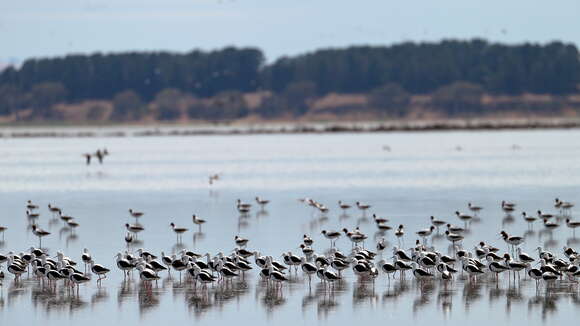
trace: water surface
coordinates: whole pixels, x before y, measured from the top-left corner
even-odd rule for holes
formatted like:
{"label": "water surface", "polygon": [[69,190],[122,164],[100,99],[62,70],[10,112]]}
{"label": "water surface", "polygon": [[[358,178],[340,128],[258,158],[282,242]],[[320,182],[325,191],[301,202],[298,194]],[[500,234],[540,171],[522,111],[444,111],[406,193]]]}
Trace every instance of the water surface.
{"label": "water surface", "polygon": [[[38,244],[25,214],[25,203],[28,198],[41,205],[39,225],[53,233],[42,242],[52,255],[58,250],[79,261],[82,249],[88,247],[96,261],[113,269],[100,288],[94,283],[81,287],[78,297],[61,287],[53,294],[31,278],[15,285],[8,274],[0,293],[0,320],[2,324],[43,323],[65,325],[132,324],[187,323],[192,321],[230,323],[247,320],[256,325],[330,324],[383,323],[504,324],[511,322],[537,324],[571,322],[578,320],[579,286],[563,282],[554,289],[537,291],[533,281],[510,282],[505,274],[498,283],[486,280],[473,284],[460,277],[448,286],[438,281],[421,285],[410,278],[403,282],[390,280],[383,274],[374,282],[358,281],[349,270],[334,291],[327,291],[315,280],[310,288],[300,273],[284,286],[281,295],[268,290],[253,271],[227,288],[210,288],[209,293],[193,289],[192,284],[164,276],[149,294],[137,280],[125,281],[113,262],[115,253],[125,249],[123,224],[132,220],[127,211],[130,207],[147,213],[140,221],[146,228],[135,247],[168,254],[185,248],[202,253],[232,252],[236,233],[251,239],[248,247],[276,257],[289,250],[297,252],[304,232],[315,237],[314,249],[323,254],[330,243],[320,235],[320,230],[359,227],[370,236],[369,246],[384,235],[392,246],[398,244],[391,232],[379,234],[368,216],[373,212],[391,219],[390,225],[404,224],[407,230],[404,247],[414,245],[414,231],[427,227],[430,214],[458,225],[455,210],[467,211],[467,201],[486,207],[477,222],[472,223],[463,246],[470,249],[482,239],[506,250],[497,233],[501,230],[527,236],[523,249],[531,254],[539,244],[559,253],[564,245],[579,247],[580,242],[565,225],[549,233],[539,223],[530,231],[519,215],[521,210],[554,212],[552,204],[555,196],[576,202],[580,176],[580,146],[574,142],[580,131],[561,131],[443,132],[414,133],[161,137],[0,139],[0,224],[8,227],[0,252],[19,252]],[[272,201],[263,212],[255,208],[248,217],[240,217],[233,204],[237,198],[250,202],[258,195]],[[63,208],[65,213],[76,217],[81,226],[73,233],[52,217],[45,206],[49,203]],[[374,205],[366,217],[354,209],[344,216],[337,206],[338,199],[351,203],[359,200]],[[111,153],[103,165],[84,165],[82,153],[106,147]],[[325,217],[296,200],[308,196],[332,208]],[[502,199],[518,202],[518,213],[506,218],[498,205]],[[169,226],[171,222],[190,228],[179,244]],[[440,251],[450,251],[449,242],[439,234],[429,241]],[[191,215],[195,213],[208,221],[201,232],[192,224]],[[223,177],[210,187],[207,178],[210,173],[220,173]],[[345,253],[351,246],[345,238],[337,242]]]}

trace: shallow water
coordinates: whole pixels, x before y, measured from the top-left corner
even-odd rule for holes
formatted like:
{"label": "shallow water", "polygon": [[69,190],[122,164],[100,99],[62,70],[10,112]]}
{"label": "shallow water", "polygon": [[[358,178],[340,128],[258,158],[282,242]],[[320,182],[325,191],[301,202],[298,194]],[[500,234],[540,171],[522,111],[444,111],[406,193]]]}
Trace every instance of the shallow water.
{"label": "shallow water", "polygon": [[[468,200],[486,208],[471,225],[463,246],[470,249],[481,239],[507,250],[497,233],[502,230],[527,237],[522,249],[532,255],[539,244],[559,253],[564,245],[580,248],[580,242],[565,225],[549,233],[538,222],[531,231],[521,217],[520,210],[553,212],[554,196],[577,202],[580,182],[580,147],[573,140],[580,136],[579,130],[560,131],[444,132],[415,133],[219,136],[125,138],[31,139],[0,139],[0,225],[8,226],[0,252],[19,252],[38,244],[24,212],[27,198],[41,205],[39,225],[52,232],[41,244],[53,254],[58,250],[79,261],[82,248],[89,248],[96,261],[113,269],[100,288],[94,283],[81,287],[78,296],[61,287],[54,293],[42,288],[35,279],[24,277],[23,283],[14,284],[9,273],[0,291],[0,320],[2,324],[41,323],[68,325],[126,324],[198,321],[232,323],[243,318],[259,325],[374,323],[378,322],[472,324],[520,322],[539,324],[577,321],[580,298],[578,285],[562,282],[552,289],[539,289],[530,280],[508,281],[508,274],[501,275],[499,284],[485,278],[473,284],[461,277],[447,285],[438,281],[420,285],[409,276],[406,281],[390,280],[383,274],[374,282],[357,281],[350,270],[332,292],[313,280],[311,288],[300,272],[278,294],[265,288],[254,270],[228,288],[209,288],[209,293],[193,289],[191,282],[179,282],[178,275],[166,276],[148,293],[137,280],[123,281],[123,274],[115,268],[114,254],[125,249],[124,237],[129,208],[147,212],[139,221],[146,227],[133,249],[142,247],[156,253],[173,252],[186,248],[202,253],[232,252],[236,233],[251,239],[248,247],[276,257],[288,250],[298,253],[303,233],[314,236],[316,252],[326,252],[330,243],[319,234],[322,229],[359,228],[369,235],[368,247],[381,237],[369,216],[373,213],[391,218],[390,226],[404,224],[407,231],[403,246],[410,247],[415,241],[414,231],[428,227],[430,215],[461,225],[452,212],[467,211]],[[255,207],[248,217],[240,217],[234,206],[235,199],[251,202],[257,194],[272,201],[263,212]],[[47,211],[48,202],[63,208],[65,214],[75,216],[81,226],[73,233]],[[84,166],[82,153],[106,146],[111,153],[103,165]],[[374,205],[366,217],[352,208],[346,216],[337,207],[338,199],[351,203],[360,200]],[[309,196],[332,208],[324,217],[296,199]],[[513,218],[505,217],[498,204],[504,199],[519,203]],[[168,223],[191,228],[179,245]],[[439,251],[450,251],[449,242],[440,235],[429,240]],[[201,233],[190,221],[193,213],[208,220]],[[210,173],[221,173],[223,177],[210,187],[206,179]],[[337,246],[346,253],[352,245],[343,237]],[[392,246],[398,243],[391,231],[384,235]]]}

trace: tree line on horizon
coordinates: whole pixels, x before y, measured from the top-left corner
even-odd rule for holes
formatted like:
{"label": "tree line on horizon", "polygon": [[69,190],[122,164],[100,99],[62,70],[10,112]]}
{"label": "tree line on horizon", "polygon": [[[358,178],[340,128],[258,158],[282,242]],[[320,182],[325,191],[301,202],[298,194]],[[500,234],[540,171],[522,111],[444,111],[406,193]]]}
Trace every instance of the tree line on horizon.
{"label": "tree line on horizon", "polygon": [[247,114],[241,94],[267,90],[273,94],[262,102],[258,112],[266,118],[289,112],[297,116],[308,111],[308,100],[331,93],[353,94],[358,93],[370,94],[371,104],[392,109],[394,115],[401,115],[406,106],[410,94],[424,94],[439,95],[434,103],[452,114],[477,110],[477,99],[485,93],[499,95],[517,95],[527,93],[561,95],[577,93],[580,82],[580,63],[578,51],[574,45],[563,43],[504,45],[476,39],[468,41],[447,40],[436,43],[405,43],[389,46],[356,46],[340,49],[324,49],[301,55],[281,58],[267,65],[263,52],[255,48],[228,48],[207,52],[197,50],[182,54],[166,52],[135,52],[112,54],[72,55],[56,58],[28,59],[19,68],[9,67],[0,73],[0,115],[11,114],[23,109],[32,109],[35,117],[48,117],[52,106],[58,103],[72,103],[92,99],[106,99],[114,102],[115,112],[113,118],[121,120],[138,119],[145,103],[154,103],[161,119],[171,120],[176,117],[177,98],[185,95],[196,98],[212,98],[210,102],[192,101],[188,107],[189,117],[203,119],[235,119]]}

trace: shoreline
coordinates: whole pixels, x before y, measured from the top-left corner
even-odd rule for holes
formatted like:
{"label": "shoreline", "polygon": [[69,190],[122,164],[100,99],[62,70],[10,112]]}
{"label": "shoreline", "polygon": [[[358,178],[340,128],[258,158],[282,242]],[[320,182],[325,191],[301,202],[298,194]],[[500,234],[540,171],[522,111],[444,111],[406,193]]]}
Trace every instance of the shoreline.
{"label": "shoreline", "polygon": [[532,118],[528,119],[459,119],[437,120],[407,120],[342,122],[283,122],[234,124],[204,124],[194,125],[190,124],[104,125],[93,126],[89,125],[65,125],[43,126],[38,125],[24,126],[0,126],[0,138],[76,138],[99,137],[133,137],[231,135],[288,134],[358,133],[418,132],[441,131],[521,130],[526,129],[571,129],[580,128],[580,118]]}

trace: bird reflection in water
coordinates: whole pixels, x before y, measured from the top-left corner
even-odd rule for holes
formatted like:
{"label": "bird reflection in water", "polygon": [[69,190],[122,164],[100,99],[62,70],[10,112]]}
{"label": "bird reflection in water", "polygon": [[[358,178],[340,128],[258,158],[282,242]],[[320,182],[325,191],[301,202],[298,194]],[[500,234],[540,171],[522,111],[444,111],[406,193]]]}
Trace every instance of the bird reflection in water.
{"label": "bird reflection in water", "polygon": [[433,294],[435,287],[433,282],[422,282],[417,284],[419,291],[419,295],[413,302],[413,315],[415,316],[419,311],[427,306],[431,301],[431,297]]}
{"label": "bird reflection in water", "polygon": [[523,235],[524,239],[527,240],[533,239],[536,235],[536,231],[532,230],[533,229],[529,229],[525,231]]}
{"label": "bird reflection in water", "polygon": [[68,235],[71,230],[68,226],[64,226],[59,229],[59,240],[62,240],[63,236]]}
{"label": "bird reflection in water", "polygon": [[138,292],[139,312],[141,316],[148,312],[153,310],[158,307],[160,302],[159,297],[159,292],[155,289],[146,289],[144,285],[140,284]]}
{"label": "bird reflection in water", "polygon": [[118,308],[122,308],[121,307],[123,303],[131,301],[135,296],[136,295],[136,291],[135,287],[130,279],[126,279],[122,281],[120,286],[119,286],[117,294],[117,298]]}
{"label": "bird reflection in water", "polygon": [[558,296],[547,294],[543,296],[537,296],[531,297],[528,301],[528,310],[531,311],[536,308],[540,308],[542,320],[546,320],[548,316],[557,312],[557,304]]}
{"label": "bird reflection in water", "polygon": [[339,221],[342,222],[348,220],[351,216],[349,214],[343,213],[339,215]]}
{"label": "bird reflection in water", "polygon": [[242,231],[240,230],[246,229],[248,228],[250,224],[248,220],[247,222],[247,219],[240,216],[238,222],[238,227],[237,229],[238,233]]}
{"label": "bird reflection in water", "polygon": [[48,224],[49,228],[53,229],[52,228],[59,225],[60,223],[60,219],[58,218],[50,218]]}
{"label": "bird reflection in water", "polygon": [[504,297],[505,295],[505,290],[501,288],[499,288],[499,283],[496,283],[495,286],[492,284],[486,284],[489,285],[489,292],[488,296],[490,304],[494,304],[497,300]]}
{"label": "bird reflection in water", "polygon": [[286,301],[284,295],[283,290],[280,290],[275,284],[274,286],[270,285],[265,282],[259,282],[255,288],[255,298],[265,309],[268,317],[271,317],[272,313],[278,308],[282,306]]}
{"label": "bird reflection in water", "polygon": [[264,209],[260,209],[260,210],[256,212],[256,219],[264,218],[269,216],[269,212],[268,211]]}
{"label": "bird reflection in water", "polygon": [[96,292],[91,296],[91,306],[95,307],[94,306],[100,303],[103,303],[107,301],[109,297],[106,288],[102,287],[102,286],[97,288]]}
{"label": "bird reflection in water", "polygon": [[568,247],[574,246],[578,246],[576,245],[580,244],[580,238],[574,237],[569,237],[566,242]]}
{"label": "bird reflection in water", "polygon": [[445,319],[449,317],[452,310],[453,296],[456,293],[452,290],[447,290],[447,282],[445,282],[444,286],[445,288],[440,291],[437,295],[437,301],[436,299],[437,308],[438,306],[441,310]]}
{"label": "bird reflection in water", "polygon": [[[172,253],[177,253],[186,248],[186,246],[181,242],[177,242],[172,246],[171,251],[172,249]],[[195,244],[195,241],[194,242]]]}
{"label": "bird reflection in water", "polygon": [[193,244],[195,247],[198,241],[202,241],[205,237],[206,236],[205,233],[197,231],[199,232],[193,232]]}
{"label": "bird reflection in water", "polygon": [[202,315],[213,307],[213,304],[210,297],[206,291],[198,291],[200,292],[195,292],[187,298],[187,306],[190,312],[193,313],[196,319],[201,319]]}
{"label": "bird reflection in water", "polygon": [[514,223],[515,221],[515,219],[513,215],[509,214],[507,215],[505,215],[502,220],[502,227],[507,227],[505,226],[510,225]]}
{"label": "bird reflection in water", "polygon": [[463,287],[463,291],[462,295],[464,302],[466,312],[469,312],[471,305],[477,301],[482,298],[481,291],[481,284],[478,282],[465,282]]}
{"label": "bird reflection in water", "polygon": [[506,292],[506,315],[510,315],[511,314],[512,306],[513,304],[522,303],[524,300],[524,298],[521,291],[521,287],[519,283],[517,284],[519,285],[509,287]]}
{"label": "bird reflection in water", "polygon": [[378,301],[378,296],[375,291],[375,287],[373,282],[369,280],[360,280],[356,282],[353,288],[353,307],[362,306],[369,307],[374,307]]}
{"label": "bird reflection in water", "polygon": [[65,245],[67,249],[69,248],[70,244],[72,244],[78,240],[78,237],[76,233],[70,233],[66,238]]}
{"label": "bird reflection in water", "polygon": [[319,298],[317,308],[317,315],[319,319],[326,319],[329,315],[329,314],[337,309],[339,305],[338,301],[336,300],[335,291],[330,291],[326,292],[325,291],[323,296]]}

